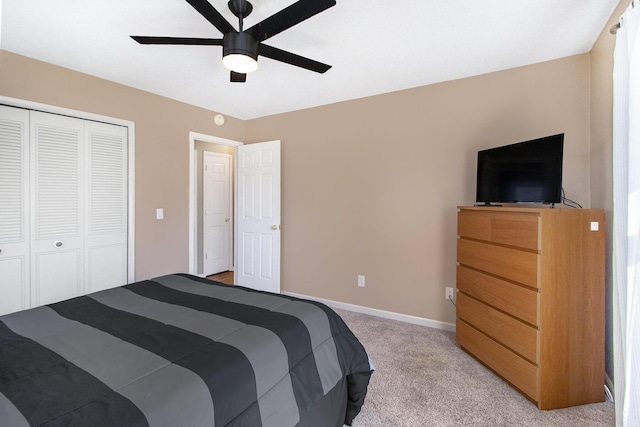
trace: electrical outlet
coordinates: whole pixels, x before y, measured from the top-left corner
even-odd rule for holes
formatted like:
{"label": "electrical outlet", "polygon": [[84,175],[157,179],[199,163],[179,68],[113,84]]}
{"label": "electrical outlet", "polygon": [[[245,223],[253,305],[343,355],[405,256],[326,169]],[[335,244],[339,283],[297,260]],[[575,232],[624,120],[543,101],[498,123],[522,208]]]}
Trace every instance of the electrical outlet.
{"label": "electrical outlet", "polygon": [[454,296],[454,289],[451,287],[446,287],[445,290],[445,299],[449,300],[453,300]]}
{"label": "electrical outlet", "polygon": [[358,275],[358,282],[357,282],[359,287],[365,287],[365,276],[363,275]]}

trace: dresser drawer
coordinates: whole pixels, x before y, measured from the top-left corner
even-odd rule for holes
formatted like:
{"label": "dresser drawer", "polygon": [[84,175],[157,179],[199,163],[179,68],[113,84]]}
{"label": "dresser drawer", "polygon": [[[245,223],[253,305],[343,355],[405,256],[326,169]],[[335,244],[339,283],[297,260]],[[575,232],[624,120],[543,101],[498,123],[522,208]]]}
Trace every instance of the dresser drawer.
{"label": "dresser drawer", "polygon": [[467,266],[510,280],[532,287],[537,288],[538,286],[537,268],[538,264],[538,257],[537,253],[529,252],[461,238],[458,241],[458,263]]}
{"label": "dresser drawer", "polygon": [[491,213],[487,212],[469,211],[462,210],[458,212],[458,227],[457,234],[462,237],[482,240],[491,241]]}
{"label": "dresser drawer", "polygon": [[458,290],[533,325],[538,326],[538,293],[535,291],[468,268],[463,266],[457,266],[456,285]]}
{"label": "dresser drawer", "polygon": [[461,210],[458,214],[458,236],[480,240],[532,250],[538,250],[539,234],[539,217],[537,214],[527,213],[515,214],[511,213],[507,214],[496,212],[469,211]]}
{"label": "dresser drawer", "polygon": [[537,378],[538,368],[519,356],[470,326],[459,318],[456,324],[456,338],[459,345],[498,374],[533,400],[537,402],[539,398],[537,394]]}
{"label": "dresser drawer", "polygon": [[537,364],[537,343],[538,331],[537,329],[468,296],[459,292],[457,299],[457,316],[461,319],[478,329],[531,362]]}

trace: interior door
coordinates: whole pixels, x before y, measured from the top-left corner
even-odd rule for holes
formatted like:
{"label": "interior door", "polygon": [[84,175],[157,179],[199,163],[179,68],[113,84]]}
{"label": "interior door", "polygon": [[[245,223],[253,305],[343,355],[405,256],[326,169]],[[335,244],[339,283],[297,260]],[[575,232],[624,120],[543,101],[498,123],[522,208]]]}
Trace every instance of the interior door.
{"label": "interior door", "polygon": [[30,170],[32,189],[30,197],[31,211],[31,305],[36,306],[55,302],[82,294],[84,290],[83,281],[83,223],[84,219],[83,200],[83,184],[84,180],[83,161],[83,120],[40,112],[31,111],[30,133],[31,165]]}
{"label": "interior door", "polygon": [[230,243],[231,239],[231,156],[223,154],[204,151],[203,160],[203,203],[204,207],[203,224],[204,233],[203,242],[204,253],[203,260],[205,276],[214,274],[229,270],[231,255]]}
{"label": "interior door", "polygon": [[280,252],[281,236],[280,217],[281,177],[280,140],[260,143],[241,145],[237,150],[236,210],[237,218],[235,284],[269,292],[280,293]]}
{"label": "interior door", "polygon": [[30,307],[29,255],[28,198],[29,178],[28,174],[29,158],[28,152],[29,144],[29,112],[23,109],[0,106],[0,315],[16,311]]}

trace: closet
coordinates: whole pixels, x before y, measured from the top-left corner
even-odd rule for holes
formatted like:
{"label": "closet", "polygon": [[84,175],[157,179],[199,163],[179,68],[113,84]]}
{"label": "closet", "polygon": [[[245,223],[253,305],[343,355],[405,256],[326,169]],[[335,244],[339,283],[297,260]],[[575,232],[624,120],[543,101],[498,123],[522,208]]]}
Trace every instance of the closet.
{"label": "closet", "polygon": [[0,315],[122,285],[127,283],[127,173],[128,131],[126,127],[48,113],[0,105]]}

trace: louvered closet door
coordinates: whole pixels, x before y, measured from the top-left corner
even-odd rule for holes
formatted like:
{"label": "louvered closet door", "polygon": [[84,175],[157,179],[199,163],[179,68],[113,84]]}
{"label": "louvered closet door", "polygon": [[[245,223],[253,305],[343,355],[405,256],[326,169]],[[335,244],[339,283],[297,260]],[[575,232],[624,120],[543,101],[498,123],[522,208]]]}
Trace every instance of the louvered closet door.
{"label": "louvered closet door", "polygon": [[84,294],[83,256],[83,224],[84,216],[83,193],[84,172],[83,163],[83,120],[32,111],[30,124],[31,228],[31,306],[47,304]]}
{"label": "louvered closet door", "polygon": [[125,127],[94,122],[85,122],[85,129],[87,200],[85,255],[86,288],[85,292],[89,293],[127,284],[127,131]]}
{"label": "louvered closet door", "polygon": [[26,190],[29,186],[28,177],[28,149],[29,111],[5,106],[0,106],[0,315],[24,309],[30,307],[29,268],[29,256],[28,201]]}

